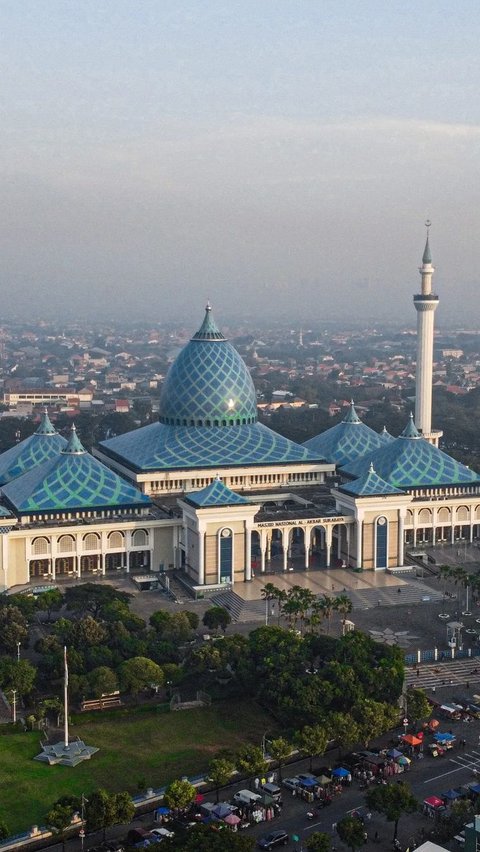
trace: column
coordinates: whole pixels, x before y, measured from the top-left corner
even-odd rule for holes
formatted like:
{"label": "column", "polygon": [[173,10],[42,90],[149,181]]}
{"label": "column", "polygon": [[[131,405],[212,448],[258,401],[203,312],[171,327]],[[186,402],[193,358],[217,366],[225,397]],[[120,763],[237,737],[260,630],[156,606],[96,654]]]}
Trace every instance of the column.
{"label": "column", "polygon": [[265,573],[266,567],[266,552],[268,544],[268,535],[261,529],[260,538],[261,564],[261,573]]}
{"label": "column", "polygon": [[[2,539],[2,565],[4,577],[4,588],[7,589],[8,587],[8,535],[3,534]],[[30,560],[28,560],[28,576],[26,580],[27,583],[30,582]]]}
{"label": "column", "polygon": [[105,576],[106,570],[106,553],[108,544],[108,540],[106,531],[101,531],[101,559],[100,563],[102,571],[101,570],[102,576]]}
{"label": "column", "polygon": [[398,520],[398,567],[403,567],[404,563],[404,525],[405,517],[404,513],[400,510]]}
{"label": "column", "polygon": [[304,566],[307,571],[309,568],[310,553],[311,535],[311,528],[307,526],[304,530],[304,547],[305,553],[304,560]]}
{"label": "column", "polygon": [[332,539],[333,529],[331,526],[327,526],[326,530],[325,539],[326,561],[326,567],[329,568],[331,563],[331,553]]}
{"label": "column", "polygon": [[126,573],[130,573],[130,556],[132,536],[132,532],[128,529],[125,534],[126,558]]}
{"label": "column", "polygon": [[57,540],[52,538],[50,545],[51,562],[52,568],[52,579],[55,580],[56,578],[56,564],[57,550],[56,546]]}
{"label": "column", "polygon": [[252,581],[252,570],[251,547],[251,538],[252,532],[251,528],[247,526],[245,530],[245,581]]}
{"label": "column", "polygon": [[362,561],[363,527],[363,522],[361,519],[357,519],[356,526],[356,567],[358,568],[362,566]]}
{"label": "column", "polygon": [[286,528],[283,528],[282,533],[283,558],[283,570],[285,573],[288,569],[289,544],[290,532]]}
{"label": "column", "polygon": [[455,541],[455,526],[452,522],[451,531],[451,544],[454,545]]}
{"label": "column", "polygon": [[337,557],[340,561],[341,558],[342,550],[342,542],[343,526],[339,524],[338,526],[337,524]]}
{"label": "column", "polygon": [[350,561],[351,541],[351,525],[347,523],[346,528],[346,532],[347,554],[347,568],[351,566],[349,566]]}
{"label": "column", "polygon": [[203,530],[199,529],[198,534],[199,539],[198,558],[198,585],[205,585],[205,534]]}

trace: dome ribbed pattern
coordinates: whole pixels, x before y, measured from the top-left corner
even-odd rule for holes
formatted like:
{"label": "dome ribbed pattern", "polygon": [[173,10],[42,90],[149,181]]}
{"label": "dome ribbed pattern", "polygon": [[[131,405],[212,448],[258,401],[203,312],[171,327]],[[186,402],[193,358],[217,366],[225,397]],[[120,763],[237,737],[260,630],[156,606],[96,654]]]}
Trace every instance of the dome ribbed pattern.
{"label": "dome ribbed pattern", "polygon": [[49,459],[58,455],[67,444],[65,438],[58,434],[51,423],[46,412],[42,417],[38,428],[35,433],[0,455],[0,486],[7,483]]}
{"label": "dome ribbed pattern", "polygon": [[360,457],[367,453],[372,453],[383,445],[383,440],[377,433],[360,420],[352,403],[344,420],[322,433],[310,439],[304,443],[305,447],[317,456],[339,465],[343,465]]}
{"label": "dome ribbed pattern", "polygon": [[160,399],[160,422],[167,425],[196,427],[211,426],[237,426],[255,423],[257,419],[257,403],[255,389],[248,369],[235,349],[217,329],[208,307],[206,317],[200,329],[178,356],[168,373]]}

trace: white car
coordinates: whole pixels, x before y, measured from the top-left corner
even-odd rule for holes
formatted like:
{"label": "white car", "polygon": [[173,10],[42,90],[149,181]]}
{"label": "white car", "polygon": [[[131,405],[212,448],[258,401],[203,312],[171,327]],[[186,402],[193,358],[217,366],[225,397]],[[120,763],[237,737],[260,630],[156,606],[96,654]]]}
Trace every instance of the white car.
{"label": "white car", "polygon": [[289,778],[283,779],[282,783],[284,787],[291,790],[295,790],[299,787],[300,783],[300,779],[297,777],[293,777]]}
{"label": "white car", "polygon": [[161,839],[166,838],[172,838],[175,836],[173,831],[171,831],[164,827],[155,828],[150,831],[150,834],[157,838]]}

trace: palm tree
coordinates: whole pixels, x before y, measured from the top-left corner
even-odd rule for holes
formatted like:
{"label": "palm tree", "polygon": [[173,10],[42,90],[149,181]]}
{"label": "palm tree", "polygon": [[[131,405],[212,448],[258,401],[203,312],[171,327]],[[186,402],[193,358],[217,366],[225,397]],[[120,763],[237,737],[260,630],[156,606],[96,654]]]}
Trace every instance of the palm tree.
{"label": "palm tree", "polygon": [[345,635],[345,630],[346,616],[352,612],[353,606],[352,602],[348,596],[344,594],[338,596],[335,600],[334,605],[335,610],[339,613],[342,618],[342,635]]}
{"label": "palm tree", "polygon": [[330,620],[332,615],[335,610],[335,599],[327,595],[323,595],[319,602],[320,607],[323,613],[324,617],[327,621],[327,634],[329,634],[330,626]]}
{"label": "palm tree", "polygon": [[310,614],[306,621],[309,627],[312,628],[312,632],[315,632],[315,628],[319,628],[323,620],[324,616],[324,612],[323,608],[319,599],[315,599],[310,609]]}

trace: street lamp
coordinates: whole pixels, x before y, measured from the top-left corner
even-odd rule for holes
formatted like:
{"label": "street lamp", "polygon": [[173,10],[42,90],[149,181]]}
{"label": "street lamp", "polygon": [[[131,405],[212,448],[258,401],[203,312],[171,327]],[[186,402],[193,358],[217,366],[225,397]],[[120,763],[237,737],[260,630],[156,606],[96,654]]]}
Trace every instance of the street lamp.
{"label": "street lamp", "polygon": [[266,754],[266,745],[267,739],[266,739],[268,731],[267,731],[263,734],[261,746],[262,750],[262,755],[265,760]]}
{"label": "street lamp", "polygon": [[85,827],[84,813],[85,807],[85,803],[88,803],[88,800],[82,792],[81,797],[81,821],[82,825],[79,834],[81,841],[81,848],[82,852],[84,852]]}
{"label": "street lamp", "polygon": [[21,642],[19,641],[17,641],[17,660],[19,663],[20,659],[20,656]]}
{"label": "street lamp", "polygon": [[13,724],[16,724],[17,719],[16,708],[16,696],[17,690],[12,688],[11,693],[13,697]]}
{"label": "street lamp", "polygon": [[[269,603],[269,599],[265,597],[265,626],[268,626],[269,611],[268,607]],[[271,606],[270,615],[273,617],[275,614],[275,605],[272,601]]]}

